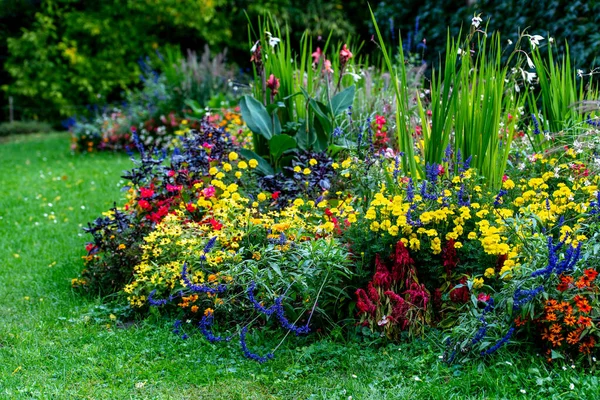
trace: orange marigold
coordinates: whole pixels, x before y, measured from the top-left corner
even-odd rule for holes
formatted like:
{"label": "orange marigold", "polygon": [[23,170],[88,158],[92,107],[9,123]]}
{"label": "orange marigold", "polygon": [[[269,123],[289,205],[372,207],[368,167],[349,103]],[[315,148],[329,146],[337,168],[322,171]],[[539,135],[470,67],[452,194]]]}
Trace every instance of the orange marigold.
{"label": "orange marigold", "polygon": [[564,319],[564,323],[568,326],[573,326],[576,324],[577,320],[573,315],[566,315]]}

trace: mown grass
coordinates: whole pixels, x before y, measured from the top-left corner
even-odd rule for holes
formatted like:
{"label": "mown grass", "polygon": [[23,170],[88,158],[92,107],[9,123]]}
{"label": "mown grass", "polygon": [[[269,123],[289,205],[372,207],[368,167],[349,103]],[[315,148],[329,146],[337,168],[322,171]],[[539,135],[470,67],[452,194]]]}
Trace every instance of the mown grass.
{"label": "mown grass", "polygon": [[[548,366],[543,359],[532,354],[520,354],[505,350],[490,361],[449,367],[440,360],[439,338],[433,333],[426,339],[408,344],[380,346],[311,337],[302,339],[288,338],[272,362],[260,364],[244,359],[237,344],[211,345],[197,334],[184,341],[171,332],[171,321],[156,318],[126,326],[109,319],[112,310],[97,299],[83,297],[71,290],[70,279],[79,273],[86,238],[81,229],[86,222],[95,218],[121,198],[119,174],[132,165],[126,156],[111,154],[70,154],[65,133],[12,138],[0,144],[0,347],[0,398],[181,399],[352,399],[481,398],[599,398],[600,391],[596,374],[565,366]],[[276,344],[273,339],[260,338],[260,332],[249,339],[257,350],[265,352]]]}

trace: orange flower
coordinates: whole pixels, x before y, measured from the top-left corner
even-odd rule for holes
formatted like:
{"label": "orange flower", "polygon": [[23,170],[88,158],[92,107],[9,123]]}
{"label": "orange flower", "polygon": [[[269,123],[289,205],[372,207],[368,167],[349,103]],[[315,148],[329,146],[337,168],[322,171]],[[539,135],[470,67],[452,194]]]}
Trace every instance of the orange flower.
{"label": "orange flower", "polygon": [[589,354],[596,343],[595,339],[592,337],[588,337],[585,342],[580,345],[579,350],[581,353],[585,354]]}
{"label": "orange flower", "polygon": [[558,334],[551,334],[549,338],[550,343],[551,342],[553,347],[559,347],[564,339],[564,338],[562,335]]}
{"label": "orange flower", "polygon": [[598,274],[599,273],[595,270],[590,268],[591,269],[586,269],[584,272],[585,276],[587,277],[589,281],[591,281],[595,280]]}
{"label": "orange flower", "polygon": [[550,329],[550,332],[557,334],[559,334],[560,333],[562,329],[560,325],[558,323],[553,323]]}
{"label": "orange flower", "polygon": [[552,313],[553,312],[548,312],[546,315],[546,321],[550,322],[554,321],[558,321],[557,320],[556,314]]}
{"label": "orange flower", "polygon": [[592,321],[590,317],[579,316],[578,324],[583,326],[585,327],[589,327],[592,325]]}
{"label": "orange flower", "polygon": [[573,345],[579,342],[580,336],[580,334],[576,331],[572,331],[574,332],[570,332],[567,337],[567,343]]}
{"label": "orange flower", "polygon": [[577,281],[575,284],[576,287],[580,289],[587,287],[589,282],[585,276],[581,276]]}
{"label": "orange flower", "polygon": [[514,321],[516,326],[519,327],[524,325],[528,322],[527,321],[526,319],[522,319],[521,316],[518,316]]}
{"label": "orange flower", "polygon": [[191,311],[194,313],[196,313],[198,311],[199,307],[196,305],[195,305],[191,307]]}
{"label": "orange flower", "polygon": [[592,309],[592,308],[587,301],[585,301],[578,305],[579,311],[585,314],[588,314]]}
{"label": "orange flower", "polygon": [[577,319],[572,315],[566,315],[564,319],[564,323],[568,326],[574,326],[577,321]]}

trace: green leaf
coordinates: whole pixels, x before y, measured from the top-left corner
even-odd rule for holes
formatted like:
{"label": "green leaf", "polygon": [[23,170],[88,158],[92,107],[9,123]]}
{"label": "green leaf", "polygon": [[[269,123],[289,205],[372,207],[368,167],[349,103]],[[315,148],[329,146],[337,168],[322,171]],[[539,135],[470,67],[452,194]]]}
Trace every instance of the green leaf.
{"label": "green leaf", "polygon": [[298,147],[296,140],[290,136],[284,134],[271,137],[269,144],[269,148],[272,159],[274,162],[280,158],[286,150],[294,149]]}
{"label": "green leaf", "polygon": [[248,160],[255,159],[258,163],[257,170],[264,175],[273,175],[274,172],[270,164],[263,158],[254,152],[250,150],[246,149],[239,149],[238,151],[242,156]]}
{"label": "green leaf", "polygon": [[337,116],[342,112],[352,106],[355,94],[355,86],[353,85],[335,95],[331,100],[331,109],[333,116]]}
{"label": "green leaf", "polygon": [[272,121],[270,116],[263,104],[251,96],[245,94],[240,101],[240,107],[243,119],[246,123],[249,129],[254,133],[259,134],[269,140],[273,137],[272,125]]}

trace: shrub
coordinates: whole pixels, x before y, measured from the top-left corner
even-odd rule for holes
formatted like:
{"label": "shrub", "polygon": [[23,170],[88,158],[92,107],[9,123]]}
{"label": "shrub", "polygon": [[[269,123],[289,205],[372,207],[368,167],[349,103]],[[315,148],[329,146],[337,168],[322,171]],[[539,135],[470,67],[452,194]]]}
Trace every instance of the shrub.
{"label": "shrub", "polygon": [[15,122],[3,123],[0,124],[0,137],[15,134],[45,133],[52,131],[52,127],[48,123],[35,121],[13,121]]}

